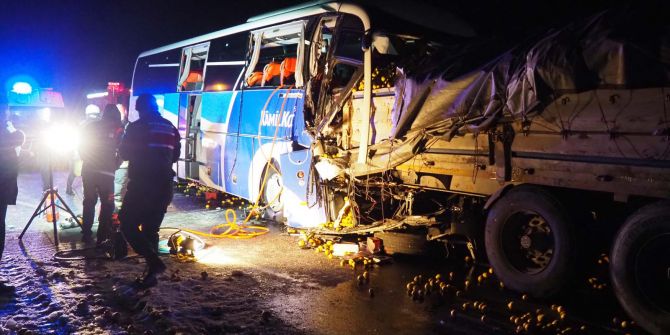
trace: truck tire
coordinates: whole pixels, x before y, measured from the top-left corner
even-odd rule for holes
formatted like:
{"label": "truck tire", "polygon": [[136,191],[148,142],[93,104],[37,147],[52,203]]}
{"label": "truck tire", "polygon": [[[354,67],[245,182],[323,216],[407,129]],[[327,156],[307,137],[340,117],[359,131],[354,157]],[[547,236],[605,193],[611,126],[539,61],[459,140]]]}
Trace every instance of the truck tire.
{"label": "truck tire", "polygon": [[511,190],[493,205],[487,215],[485,231],[485,242],[486,252],[490,263],[498,277],[508,288],[537,297],[546,297],[556,294],[572,276],[575,265],[575,259],[577,240],[568,213],[560,201],[547,191],[538,187],[521,185]]}
{"label": "truck tire", "polygon": [[628,218],[619,231],[612,246],[610,272],[613,289],[617,298],[624,309],[641,327],[653,334],[670,334],[670,201],[664,201],[643,207],[634,213]]}
{"label": "truck tire", "polygon": [[283,191],[283,182],[281,173],[277,165],[273,164],[274,168],[272,167],[267,168],[264,173],[268,176],[261,178],[261,183],[264,179],[266,183],[265,188],[261,185],[263,193],[262,192],[261,200],[262,206],[266,207],[263,213],[263,218],[282,223],[284,222],[283,211],[283,207],[284,207],[281,194]]}

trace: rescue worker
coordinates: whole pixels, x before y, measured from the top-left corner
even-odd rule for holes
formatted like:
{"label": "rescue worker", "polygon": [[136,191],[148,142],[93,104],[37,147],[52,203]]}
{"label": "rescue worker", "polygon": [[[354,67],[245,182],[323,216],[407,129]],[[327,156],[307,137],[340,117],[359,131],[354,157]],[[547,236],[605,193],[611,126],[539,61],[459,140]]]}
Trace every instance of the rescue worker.
{"label": "rescue worker", "polygon": [[[7,111],[3,110],[3,125],[0,131],[0,228],[0,258],[2,257],[5,241],[5,235],[6,217],[8,205],[15,205],[18,192],[17,182],[18,172],[18,157],[16,148],[21,146],[25,139],[24,134],[14,128],[11,122],[7,120]],[[0,282],[0,293],[13,291],[13,287],[7,284]]]}
{"label": "rescue worker", "polygon": [[120,114],[115,104],[109,104],[105,106],[100,120],[91,122],[85,125],[82,131],[84,141],[80,148],[80,155],[83,162],[82,169],[83,198],[82,241],[86,243],[92,242],[92,229],[95,213],[95,207],[99,197],[101,204],[98,220],[99,224],[96,235],[96,244],[100,245],[112,236],[112,216],[114,209],[114,174],[120,163],[117,152],[123,130],[121,126]]}
{"label": "rescue worker", "polygon": [[[80,154],[77,150],[73,150],[71,158],[69,162],[69,170],[66,187],[66,195],[75,195],[73,187],[74,182],[76,177],[81,176],[82,162],[83,164]],[[96,121],[99,121],[101,116],[99,108],[86,108],[85,113],[85,119],[80,122],[79,125],[80,129],[84,128],[89,124]]]}
{"label": "rescue worker", "polygon": [[157,102],[153,96],[148,94],[141,94],[136,101],[136,109],[139,114],[139,120],[131,123],[127,126],[120,148],[121,159],[129,161],[128,174],[129,182],[119,215],[122,231],[127,241],[137,253],[145,257],[147,268],[145,277],[138,282],[140,288],[147,288],[157,284],[157,275],[166,270],[166,266],[160,259],[158,253],[158,232],[168,206],[172,199],[173,179],[175,175],[172,166],[178,159],[180,151],[180,136],[176,128],[159,114]]}

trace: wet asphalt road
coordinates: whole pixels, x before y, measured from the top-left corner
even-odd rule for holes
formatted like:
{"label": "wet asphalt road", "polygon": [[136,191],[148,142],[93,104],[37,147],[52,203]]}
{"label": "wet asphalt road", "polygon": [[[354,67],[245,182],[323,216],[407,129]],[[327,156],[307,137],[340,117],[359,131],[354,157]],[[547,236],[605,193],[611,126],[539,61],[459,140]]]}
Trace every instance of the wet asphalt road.
{"label": "wet asphalt road", "polygon": [[[270,234],[250,240],[207,240],[209,248],[225,250],[224,261],[178,265],[197,273],[204,268],[211,272],[242,269],[256,277],[253,293],[260,310],[271,312],[281,325],[279,333],[314,334],[507,334],[521,331],[525,333],[608,334],[643,333],[622,313],[607,284],[606,262],[594,260],[590,275],[579,279],[572,289],[554,300],[537,301],[503,289],[493,275],[482,276],[490,268],[483,262],[472,264],[463,262],[464,253],[455,252],[450,258],[396,257],[391,263],[370,268],[370,282],[360,284],[357,278],[364,270],[360,267],[352,269],[311,250],[301,250],[297,245],[298,237],[286,235],[284,227],[271,225]],[[20,248],[16,239],[41,197],[38,175],[22,175],[19,182],[20,192],[18,204],[8,211],[7,244],[0,275],[18,288],[14,297],[0,299],[0,325],[19,314],[19,322],[34,314],[34,330],[40,333],[72,333],[84,325],[65,323],[55,314],[69,298],[68,289],[56,281],[32,280],[34,276],[46,276],[40,264],[50,261],[53,251],[51,225],[40,219],[35,222],[24,239],[26,247]],[[165,219],[164,226],[174,226],[206,231],[215,224],[223,221],[223,209],[206,210],[203,199],[178,193]],[[437,282],[429,294],[409,296],[406,286],[417,276],[423,276],[419,283],[423,289],[428,279],[438,274],[449,287],[442,296]],[[60,250],[79,247],[77,229],[59,230],[61,241]],[[268,328],[242,327],[222,332],[237,333],[265,333]],[[77,214],[81,212],[81,198],[77,195],[71,197],[62,195]],[[124,327],[101,327],[99,333],[124,333]],[[56,185],[64,189],[65,174],[57,174]],[[20,261],[27,265],[22,268],[7,265]],[[78,179],[75,185],[81,195],[81,183]],[[147,329],[156,329],[153,325],[147,324]],[[168,263],[169,269],[176,265]]]}

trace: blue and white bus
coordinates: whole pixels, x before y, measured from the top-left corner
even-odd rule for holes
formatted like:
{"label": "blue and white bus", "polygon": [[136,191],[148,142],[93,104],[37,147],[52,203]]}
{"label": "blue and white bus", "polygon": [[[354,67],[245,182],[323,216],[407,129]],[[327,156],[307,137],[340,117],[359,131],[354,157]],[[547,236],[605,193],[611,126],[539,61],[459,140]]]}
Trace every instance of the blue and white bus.
{"label": "blue and white bus", "polygon": [[[144,93],[154,94],[158,101],[162,115],[175,124],[182,136],[182,155],[176,166],[177,176],[253,201],[259,196],[262,181],[267,180],[260,202],[268,205],[267,212],[274,214],[282,213],[290,225],[299,227],[314,226],[327,221],[322,207],[315,204],[314,192],[308,197],[312,139],[306,131],[306,125],[314,122],[318,89],[306,90],[307,86],[317,87],[321,83],[314,78],[322,75],[328,59],[339,56],[340,61],[332,70],[337,72],[339,89],[345,88],[356,74],[363,74],[364,57],[369,61],[370,53],[361,51],[361,38],[369,26],[369,18],[359,6],[321,1],[249,19],[247,23],[145,52],[138,57],[134,70],[129,118],[132,122],[137,117],[134,105],[137,95]],[[366,90],[365,95],[369,102],[371,92]],[[366,73],[370,75],[369,63]]]}

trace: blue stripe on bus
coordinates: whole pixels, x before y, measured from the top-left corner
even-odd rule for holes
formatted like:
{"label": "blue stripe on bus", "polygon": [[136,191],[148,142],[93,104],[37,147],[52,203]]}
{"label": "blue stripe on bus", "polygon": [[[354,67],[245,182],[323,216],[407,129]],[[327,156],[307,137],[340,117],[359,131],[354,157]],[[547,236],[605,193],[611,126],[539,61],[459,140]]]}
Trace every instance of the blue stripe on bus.
{"label": "blue stripe on bus", "polygon": [[179,102],[180,94],[178,93],[169,93],[171,94],[166,94],[163,96],[164,102],[163,110],[172,114],[178,115],[179,113]]}
{"label": "blue stripe on bus", "polygon": [[[209,148],[202,148],[200,159],[211,169],[211,178],[213,183],[224,188],[229,193],[248,199],[252,192],[248,190],[253,158],[262,144],[270,143],[276,132],[277,141],[287,142],[298,139],[304,133],[304,118],[303,114],[304,90],[298,89],[250,89],[238,91],[236,96],[232,91],[202,93],[201,118],[211,124],[221,125],[215,129],[219,135],[210,134],[209,139],[216,144]],[[183,138],[186,136],[185,113],[188,103],[188,96],[194,93],[169,93],[163,95],[163,111],[178,117],[178,128]],[[264,138],[260,143],[256,137],[258,134]],[[263,166],[256,166],[256,171],[262,170]],[[267,107],[265,113],[262,112],[263,107]],[[208,129],[202,129],[206,134]],[[282,146],[275,146],[277,150]]]}
{"label": "blue stripe on bus", "polygon": [[[232,135],[238,133],[248,136],[258,136],[260,123],[260,135],[267,138],[273,138],[276,131],[277,141],[289,141],[301,135],[304,129],[303,106],[304,91],[296,89],[281,89],[274,92],[274,89],[256,89],[239,92],[234,102],[227,132]],[[248,187],[253,157],[261,145],[256,138],[248,137],[240,137],[233,135],[227,137],[223,164],[225,188],[228,192],[248,199],[251,193]],[[262,140],[262,144],[270,143],[271,139]],[[240,108],[244,109],[240,116]],[[265,114],[261,111],[266,107]]]}
{"label": "blue stripe on bus", "polygon": [[230,102],[233,95],[233,91],[226,91],[228,92],[204,93],[202,95],[202,106],[201,118],[213,123],[226,123],[228,116]]}

